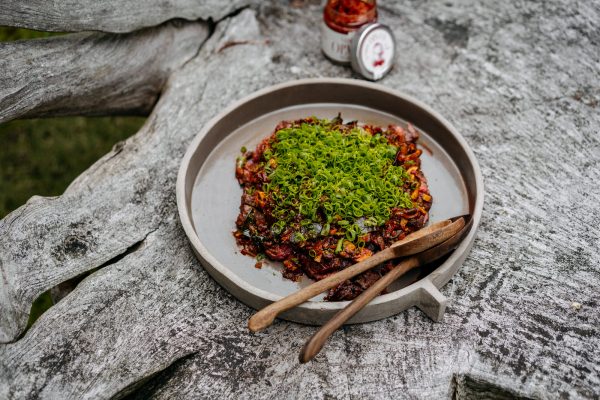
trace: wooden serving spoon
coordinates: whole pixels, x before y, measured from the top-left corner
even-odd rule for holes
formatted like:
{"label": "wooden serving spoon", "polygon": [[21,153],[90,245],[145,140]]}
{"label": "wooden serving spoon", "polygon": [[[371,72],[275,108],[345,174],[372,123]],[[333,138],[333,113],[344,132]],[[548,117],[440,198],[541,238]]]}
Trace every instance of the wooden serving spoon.
{"label": "wooden serving spoon", "polygon": [[456,222],[460,227],[459,232],[443,242],[421,253],[405,259],[356,298],[345,308],[337,313],[312,336],[306,343],[300,353],[299,359],[301,363],[305,363],[311,360],[322,348],[329,336],[344,324],[347,320],[353,316],[378,295],[393,282],[405,273],[412,269],[437,260],[456,248],[470,227],[471,221],[465,225],[463,217]]}
{"label": "wooden serving spoon", "polygon": [[448,220],[441,221],[419,230],[408,235],[403,239],[393,244],[389,247],[362,261],[336,273],[322,280],[316,282],[292,294],[269,305],[256,313],[249,319],[248,326],[250,331],[255,332],[262,330],[271,325],[277,315],[300,304],[325,291],[365,271],[391,259],[416,254],[443,242],[457,233],[464,225],[464,220],[461,216]]}

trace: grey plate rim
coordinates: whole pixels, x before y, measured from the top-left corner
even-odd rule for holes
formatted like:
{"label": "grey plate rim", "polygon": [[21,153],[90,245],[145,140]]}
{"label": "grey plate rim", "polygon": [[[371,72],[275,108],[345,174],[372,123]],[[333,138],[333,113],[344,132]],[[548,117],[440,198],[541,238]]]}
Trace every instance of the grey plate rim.
{"label": "grey plate rim", "polygon": [[[194,252],[211,276],[242,302],[256,309],[260,308],[283,297],[258,288],[248,283],[217,261],[203,244],[195,231],[190,213],[185,184],[192,157],[205,136],[217,123],[245,103],[275,91],[300,85],[326,83],[355,86],[385,92],[412,104],[428,113],[450,132],[459,143],[473,167],[476,189],[472,218],[473,224],[469,232],[458,247],[443,264],[426,277],[400,290],[378,296],[353,318],[347,323],[358,323],[376,320],[396,314],[412,306],[417,306],[436,322],[442,318],[448,301],[439,291],[453,276],[469,253],[476,235],[483,210],[484,186],[481,170],[473,152],[463,137],[444,117],[422,102],[408,95],[380,84],[345,78],[306,78],[273,85],[256,91],[234,102],[209,120],[190,143],[180,165],[176,185],[176,199],[180,221]],[[316,302],[308,301],[281,315],[281,318],[297,322],[312,324],[320,324],[326,322],[333,314],[347,305],[349,301],[333,302]],[[380,308],[388,304],[393,306]]]}

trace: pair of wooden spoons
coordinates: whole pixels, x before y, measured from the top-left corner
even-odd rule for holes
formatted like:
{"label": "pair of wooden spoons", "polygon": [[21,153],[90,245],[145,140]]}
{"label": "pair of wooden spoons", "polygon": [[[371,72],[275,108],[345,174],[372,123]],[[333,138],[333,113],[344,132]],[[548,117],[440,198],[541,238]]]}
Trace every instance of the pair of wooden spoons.
{"label": "pair of wooden spoons", "polygon": [[307,341],[300,354],[300,362],[305,363],[312,359],[321,349],[329,336],[397,279],[410,270],[438,259],[454,249],[468,230],[464,217],[457,217],[436,223],[408,235],[402,240],[366,259],[324,279],[316,282],[284,298],[273,303],[259,311],[250,318],[248,325],[250,331],[255,332],[265,329],[272,324],[277,315],[302,303],[325,291],[382,263],[391,259],[402,257],[413,256],[405,259],[356,298],[346,307],[340,311]]}

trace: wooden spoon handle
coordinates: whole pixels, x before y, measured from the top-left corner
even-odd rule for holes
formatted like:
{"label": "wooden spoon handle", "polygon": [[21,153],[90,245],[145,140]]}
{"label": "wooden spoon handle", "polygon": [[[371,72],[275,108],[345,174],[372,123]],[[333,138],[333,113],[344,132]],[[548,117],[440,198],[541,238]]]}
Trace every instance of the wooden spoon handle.
{"label": "wooden spoon handle", "polygon": [[329,336],[343,325],[347,320],[353,316],[372,300],[376,297],[388,286],[406,272],[420,265],[419,260],[415,257],[411,257],[401,262],[393,269],[377,281],[355,299],[346,307],[337,313],[312,336],[306,343],[300,353],[300,362],[305,363],[311,360],[322,348]]}
{"label": "wooden spoon handle", "polygon": [[249,320],[248,325],[250,331],[255,332],[262,330],[271,325],[278,314],[304,302],[321,293],[362,272],[393,258],[395,253],[394,248],[388,248],[354,265],[324,279],[316,282],[290,295],[271,304],[254,314]]}
{"label": "wooden spoon handle", "polygon": [[325,291],[373,267],[396,257],[418,253],[442,242],[456,233],[460,228],[459,224],[462,220],[453,222],[447,221],[442,221],[409,235],[395,246],[386,249],[356,264],[326,278],[316,282],[288,296],[273,303],[259,311],[250,318],[248,325],[250,331],[257,332],[271,325],[277,315],[300,304]]}
{"label": "wooden spoon handle", "polygon": [[366,259],[324,279],[316,282],[298,291],[263,308],[252,316],[248,323],[249,331],[256,332],[262,330],[271,325],[275,318],[282,312],[292,308],[337,285],[359,274],[384,262],[397,257],[416,254],[442,242],[456,233],[461,228],[459,224],[462,220],[451,223],[448,219],[431,225],[411,234],[396,244]]}

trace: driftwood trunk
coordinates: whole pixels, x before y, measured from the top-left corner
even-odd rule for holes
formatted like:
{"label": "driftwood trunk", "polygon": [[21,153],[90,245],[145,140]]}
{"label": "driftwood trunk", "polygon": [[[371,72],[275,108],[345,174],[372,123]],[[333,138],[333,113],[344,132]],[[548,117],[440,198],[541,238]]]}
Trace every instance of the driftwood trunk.
{"label": "driftwood trunk", "polygon": [[[252,310],[238,302],[207,275],[192,254],[177,219],[174,189],[177,169],[187,145],[205,122],[234,100],[270,84],[303,77],[329,76],[354,77],[349,69],[329,63],[318,50],[321,6],[294,1],[292,6],[271,1],[247,8],[239,2],[226,9],[183,1],[163,15],[131,16],[124,11],[119,23],[91,5],[85,11],[99,16],[69,15],[57,23],[51,15],[30,17],[46,7],[44,2],[32,2],[27,11],[14,1],[0,11],[0,23],[50,30],[104,30],[131,34],[81,33],[53,39],[0,45],[0,116],[2,120],[31,115],[151,113],[142,129],[83,173],[57,198],[35,197],[0,223],[0,398],[259,398],[597,398],[600,394],[600,323],[598,287],[600,280],[600,117],[598,4],[568,5],[555,0],[542,3],[500,2],[421,2],[380,4],[380,19],[391,26],[397,37],[399,55],[393,72],[380,83],[406,92],[439,110],[461,131],[479,159],[486,183],[486,202],[480,233],[468,260],[443,291],[452,301],[442,323],[434,323],[415,309],[378,322],[347,327],[336,333],[314,362],[298,366],[296,354],[315,328],[281,321],[259,335],[247,333],[246,322]],[[22,338],[32,301],[46,289],[101,266],[42,316]],[[137,31],[175,17],[203,20],[164,24]]]}
{"label": "driftwood trunk", "polygon": [[195,56],[208,34],[207,23],[178,21],[124,35],[96,33],[79,33],[39,40],[19,41],[4,44],[0,49],[0,106],[0,122],[20,117],[33,117],[66,115],[149,114],[169,76],[186,61]]}

